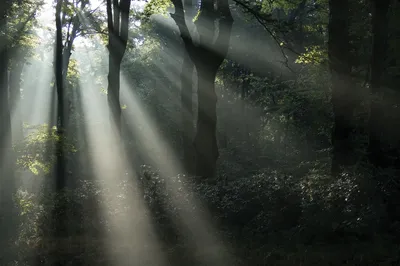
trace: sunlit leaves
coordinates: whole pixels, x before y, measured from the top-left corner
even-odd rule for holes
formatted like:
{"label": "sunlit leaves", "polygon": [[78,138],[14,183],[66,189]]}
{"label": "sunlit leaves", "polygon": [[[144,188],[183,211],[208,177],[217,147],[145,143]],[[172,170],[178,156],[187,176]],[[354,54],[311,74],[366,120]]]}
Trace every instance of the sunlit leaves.
{"label": "sunlit leaves", "polygon": [[170,0],[150,0],[146,5],[144,9],[143,16],[144,19],[148,19],[151,15],[157,14],[161,14],[165,15],[167,12],[167,10],[171,5],[172,4]]}
{"label": "sunlit leaves", "polygon": [[71,88],[75,88],[79,86],[79,76],[78,65],[78,61],[75,59],[70,59],[70,60],[67,73],[67,83],[70,87]]}
{"label": "sunlit leaves", "polygon": [[11,14],[8,21],[7,28],[8,34],[8,38],[10,43],[10,47],[14,53],[19,54],[30,56],[32,54],[29,54],[32,50],[38,43],[38,39],[33,30],[37,25],[36,14],[43,4],[44,1],[38,0],[36,1],[26,1],[21,5],[13,4],[11,10]]}
{"label": "sunlit leaves", "polygon": [[317,65],[322,63],[326,61],[327,59],[327,51],[320,46],[311,46],[305,48],[306,52],[302,54],[297,58],[295,62],[299,64],[313,64]]}
{"label": "sunlit leaves", "polygon": [[300,4],[302,0],[272,0],[274,1],[267,0],[263,0],[262,3],[262,12],[266,13],[270,13],[271,12],[275,9],[277,8],[281,9],[285,12],[287,13],[290,10],[295,8]]}
{"label": "sunlit leaves", "polygon": [[77,152],[76,148],[64,137],[60,136],[56,127],[50,127],[46,124],[36,126],[25,125],[26,130],[31,131],[23,141],[13,145],[17,156],[17,166],[24,170],[28,170],[37,176],[41,173],[48,174],[50,171],[52,166],[55,162],[57,154],[56,153],[56,145],[62,145],[67,152]]}

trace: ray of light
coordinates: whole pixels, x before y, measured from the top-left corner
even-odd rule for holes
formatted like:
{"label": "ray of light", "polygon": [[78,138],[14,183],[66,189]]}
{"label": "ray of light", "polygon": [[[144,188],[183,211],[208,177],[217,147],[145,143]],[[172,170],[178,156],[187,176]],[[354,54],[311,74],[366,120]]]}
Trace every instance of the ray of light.
{"label": "ray of light", "polygon": [[[164,260],[163,253],[154,237],[151,221],[148,221],[145,208],[143,202],[138,193],[131,192],[124,194],[124,198],[122,198],[120,183],[126,183],[134,187],[138,184],[132,184],[134,179],[129,179],[123,171],[127,169],[131,172],[135,172],[126,161],[126,157],[124,149],[121,144],[121,140],[115,135],[115,131],[111,128],[115,125],[110,123],[110,119],[106,97],[100,94],[100,90],[93,79],[89,78],[86,82],[80,84],[82,89],[82,96],[84,104],[83,109],[85,116],[88,144],[91,163],[93,167],[93,171],[98,181],[104,185],[103,189],[110,191],[110,194],[116,196],[113,198],[104,198],[102,202],[107,202],[108,207],[104,205],[102,213],[111,224],[112,230],[107,236],[108,255],[113,258],[113,265],[129,265],[130,261],[135,261],[142,265],[163,265]],[[113,212],[122,205],[129,206],[124,215],[115,215]],[[78,55],[78,57],[89,56],[89,52],[86,54]],[[88,57],[86,62],[92,60]]]}
{"label": "ray of light", "polygon": [[[18,130],[18,132],[13,132],[13,143],[21,141],[20,137],[26,137],[36,129],[22,129],[23,136],[20,136],[19,130],[26,124],[33,127],[45,124],[51,124],[51,118],[49,114],[53,104],[54,97],[50,83],[53,75],[52,62],[53,54],[51,50],[46,48],[48,40],[43,40],[33,51],[33,57],[27,59],[27,62],[20,62],[25,65],[22,74],[22,80],[18,86],[12,89],[19,89],[21,94],[21,98],[16,98],[11,110],[11,116],[13,124],[13,128]],[[30,170],[22,171],[19,179],[23,188],[28,189],[33,192],[38,192],[43,180],[34,175]]]}
{"label": "ray of light", "polygon": [[215,231],[210,221],[212,221],[210,216],[200,212],[193,214],[193,208],[204,209],[199,202],[193,195],[188,202],[177,195],[182,195],[179,190],[183,188],[171,182],[171,179],[176,173],[183,172],[178,159],[169,145],[159,134],[159,130],[150,117],[146,113],[144,108],[133,91],[126,82],[125,78],[122,75],[121,90],[121,97],[126,100],[128,107],[125,117],[128,121],[129,125],[145,148],[145,152],[151,153],[152,163],[161,171],[161,175],[165,177],[167,190],[172,191],[171,197],[169,198],[176,207],[181,210],[179,219],[175,221],[180,229],[184,230],[189,239],[190,247],[197,260],[209,265],[234,265],[230,254],[227,248],[223,246],[220,239],[215,235]]}

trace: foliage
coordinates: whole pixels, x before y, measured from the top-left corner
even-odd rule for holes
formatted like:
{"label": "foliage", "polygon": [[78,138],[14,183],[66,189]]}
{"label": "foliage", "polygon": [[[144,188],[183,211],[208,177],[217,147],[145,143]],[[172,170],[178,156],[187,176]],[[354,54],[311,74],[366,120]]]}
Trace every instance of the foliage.
{"label": "foliage", "polygon": [[302,54],[297,58],[295,62],[299,64],[314,64],[318,65],[327,62],[327,53],[325,49],[321,49],[321,47],[313,46],[311,47],[305,47],[306,52]]}
{"label": "foliage", "polygon": [[[55,252],[52,247],[52,240],[43,237],[52,233],[54,218],[50,212],[62,202],[67,202],[71,220],[70,227],[75,236],[70,240],[65,240],[65,245],[70,242],[71,248],[56,252],[60,258],[67,258],[73,250],[80,248],[74,244],[73,239],[78,238],[82,230],[89,230],[91,237],[86,237],[85,244],[91,255],[84,257],[94,263],[103,261],[99,244],[103,241],[100,231],[104,230],[111,233],[117,230],[110,219],[129,219],[127,215],[132,211],[132,204],[126,200],[132,192],[141,194],[147,207],[142,219],[150,218],[157,226],[157,232],[164,241],[172,241],[170,247],[179,250],[170,237],[175,234],[184,235],[184,230],[173,233],[168,220],[178,219],[183,212],[187,215],[205,215],[208,211],[212,212],[213,222],[218,225],[217,230],[231,245],[238,249],[238,256],[247,249],[246,263],[278,263],[279,259],[283,265],[311,264],[318,262],[324,264],[341,265],[346,260],[348,264],[359,263],[370,265],[379,260],[388,262],[398,259],[395,254],[396,245],[384,251],[370,253],[381,244],[387,245],[392,241],[390,236],[374,234],[377,214],[368,204],[358,207],[357,201],[365,203],[360,188],[354,184],[350,176],[334,181],[317,170],[305,176],[287,175],[274,171],[262,171],[250,177],[238,179],[226,185],[219,182],[215,184],[193,182],[192,178],[182,175],[171,177],[164,177],[147,166],[143,166],[137,185],[128,180],[118,183],[119,193],[112,193],[103,182],[82,181],[77,190],[65,191],[57,195],[44,193],[37,197],[19,190],[16,198],[21,211],[22,223],[18,245],[26,247],[20,253],[35,249],[47,266]],[[95,206],[101,206],[113,215],[94,219],[97,215]],[[329,255],[334,251],[346,252],[339,257]],[[202,201],[201,205],[194,204],[194,197]]]}
{"label": "foliage", "polygon": [[[26,1],[21,5],[13,2],[11,9],[11,13],[7,28],[10,39],[10,47],[15,55],[16,54],[20,53],[24,56],[32,56],[32,49],[38,45],[38,38],[34,32],[34,28],[38,26],[36,16],[43,4],[43,0],[34,0],[32,1]],[[23,58],[18,58],[19,60],[23,60]]]}
{"label": "foliage", "polygon": [[76,150],[74,146],[62,136],[60,136],[56,127],[50,127],[46,124],[36,126],[25,125],[26,130],[30,132],[23,141],[14,145],[14,149],[17,157],[17,166],[24,170],[28,170],[36,175],[49,173],[56,159],[56,145],[61,143],[66,151],[74,153]]}
{"label": "foliage", "polygon": [[274,1],[267,0],[263,0],[261,5],[262,7],[261,11],[265,13],[270,13],[274,10],[277,9],[281,9],[285,11],[286,13],[291,10],[296,8],[302,1],[303,0],[294,0],[290,1],[284,0],[272,0]]}
{"label": "foliage", "polygon": [[144,9],[142,16],[143,19],[145,20],[149,19],[151,15],[158,14],[166,15],[167,14],[167,10],[172,4],[170,0],[152,0],[148,1]]}

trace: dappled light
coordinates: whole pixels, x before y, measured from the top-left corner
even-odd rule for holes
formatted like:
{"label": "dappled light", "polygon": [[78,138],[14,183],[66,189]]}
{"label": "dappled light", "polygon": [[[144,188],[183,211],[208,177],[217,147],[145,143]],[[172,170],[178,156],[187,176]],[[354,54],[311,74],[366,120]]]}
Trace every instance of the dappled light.
{"label": "dappled light", "polygon": [[131,266],[330,265],[395,265],[399,264],[400,208],[399,172],[400,156],[399,68],[398,64],[399,6],[390,0],[334,1],[151,0],[147,1],[113,0],[39,0],[21,1],[7,0],[0,3],[0,266],[70,265]]}

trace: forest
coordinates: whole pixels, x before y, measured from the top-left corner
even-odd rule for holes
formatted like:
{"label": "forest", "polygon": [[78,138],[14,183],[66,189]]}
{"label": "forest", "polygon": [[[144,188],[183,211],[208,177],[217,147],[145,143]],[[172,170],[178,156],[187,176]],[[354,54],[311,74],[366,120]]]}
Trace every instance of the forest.
{"label": "forest", "polygon": [[359,265],[400,265],[400,1],[393,0],[0,0],[0,266],[164,266]]}

